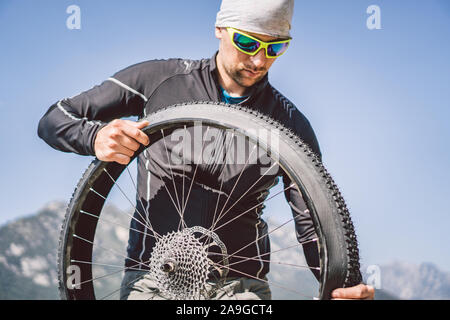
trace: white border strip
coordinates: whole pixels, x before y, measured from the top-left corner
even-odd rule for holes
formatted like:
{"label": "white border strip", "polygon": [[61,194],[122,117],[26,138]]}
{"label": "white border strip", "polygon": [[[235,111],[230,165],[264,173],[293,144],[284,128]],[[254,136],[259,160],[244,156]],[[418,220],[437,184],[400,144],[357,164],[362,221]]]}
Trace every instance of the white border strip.
{"label": "white border strip", "polygon": [[148,100],[146,96],[140,93],[134,89],[130,87],[125,84],[114,78],[110,78],[106,80],[109,81],[110,81],[115,83],[121,87],[137,95],[142,98],[146,103]]}
{"label": "white border strip", "polygon": [[260,220],[260,216],[257,211],[258,208],[255,208],[255,212],[258,217],[258,221],[255,225],[256,235],[256,243],[255,243],[257,251],[257,256],[258,254],[260,264],[260,268],[257,273],[256,276],[258,278],[260,277],[260,273],[262,272],[264,267],[264,263],[261,256],[259,244],[260,237],[258,227],[259,226],[261,222]]}
{"label": "white border strip", "polygon": [[90,125],[101,124],[103,122],[91,121],[86,118],[79,118],[68,112],[61,104],[62,100],[57,103],[57,105],[58,109],[63,112],[66,116],[75,121],[79,121],[86,120],[86,123]]}

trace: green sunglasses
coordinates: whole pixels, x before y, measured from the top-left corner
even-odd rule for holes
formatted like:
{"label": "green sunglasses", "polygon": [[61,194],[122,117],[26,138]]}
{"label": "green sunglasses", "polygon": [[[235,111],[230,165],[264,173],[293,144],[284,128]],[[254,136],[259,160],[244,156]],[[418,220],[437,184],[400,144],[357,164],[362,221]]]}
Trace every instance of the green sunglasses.
{"label": "green sunglasses", "polygon": [[261,49],[265,49],[266,57],[269,58],[276,58],[280,56],[285,53],[292,39],[283,40],[279,41],[268,42],[264,42],[243,32],[230,27],[228,27],[227,30],[230,35],[233,45],[240,51],[246,54],[253,56],[257,54]]}

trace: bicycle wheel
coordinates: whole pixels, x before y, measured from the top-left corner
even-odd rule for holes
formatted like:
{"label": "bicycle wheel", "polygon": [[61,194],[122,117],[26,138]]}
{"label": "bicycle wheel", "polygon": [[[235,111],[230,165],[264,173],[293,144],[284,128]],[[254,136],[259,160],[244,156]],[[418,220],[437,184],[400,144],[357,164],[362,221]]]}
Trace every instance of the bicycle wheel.
{"label": "bicycle wheel", "polygon": [[[361,282],[358,247],[354,229],[346,204],[335,183],[318,158],[304,142],[291,131],[272,119],[253,110],[239,106],[208,102],[194,102],[165,108],[145,117],[152,124],[143,130],[150,137],[150,145],[139,149],[128,166],[94,160],[79,181],[68,206],[61,233],[58,257],[59,286],[61,299],[94,299],[111,298],[121,290],[120,278],[125,270],[143,270],[157,280],[161,290],[168,299],[211,299],[211,293],[206,293],[205,286],[214,277],[218,289],[231,274],[267,282],[278,299],[305,298],[329,299],[333,288],[354,286]],[[127,235],[143,234],[153,242],[147,248],[142,244],[140,259],[127,257]],[[314,237],[302,242],[295,230],[299,217],[296,213],[309,216],[313,223]],[[143,167],[148,173],[164,182],[155,190],[144,190],[139,179],[130,172]],[[295,192],[302,198],[304,207],[282,208],[272,200],[287,192]],[[306,242],[316,243],[319,251],[319,266],[310,266],[301,255]],[[257,203],[247,203],[246,199],[263,180],[268,187],[274,187],[269,195],[263,192]],[[214,191],[213,202],[205,209],[206,204],[192,186]],[[256,226],[250,236],[229,234],[246,225]],[[164,206],[149,206],[152,194],[164,195]],[[269,241],[270,236],[273,247],[267,252],[260,252],[258,245],[261,241]],[[171,215],[178,215],[178,223],[164,224],[161,215]],[[261,267],[257,274],[242,267],[253,263]],[[224,171],[231,172],[232,180],[218,183]],[[289,184],[274,192],[281,175]],[[123,208],[108,201],[120,198]],[[246,174],[257,167],[260,176]],[[263,210],[270,211],[265,222],[261,216]],[[131,259],[132,265],[122,265],[125,258]],[[306,270],[310,278],[303,273],[299,276],[298,270]],[[164,177],[157,177],[157,170],[164,172]],[[210,215],[198,214],[201,210],[210,212]],[[198,132],[201,139],[190,139]],[[162,157],[157,161],[152,158],[157,154]],[[303,284],[292,280],[304,278]]]}

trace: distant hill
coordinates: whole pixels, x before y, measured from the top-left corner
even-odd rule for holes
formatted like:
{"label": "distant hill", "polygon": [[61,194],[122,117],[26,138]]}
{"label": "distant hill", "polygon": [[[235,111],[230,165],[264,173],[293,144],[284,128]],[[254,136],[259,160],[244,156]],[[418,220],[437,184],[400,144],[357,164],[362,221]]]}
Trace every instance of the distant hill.
{"label": "distant hill", "polygon": [[402,299],[413,300],[431,300],[450,299],[450,273],[442,271],[435,265],[431,263],[423,263],[418,265],[397,261],[380,267],[381,273],[381,286],[386,293],[390,294],[394,294]]}
{"label": "distant hill", "polygon": [[29,216],[4,225],[0,229],[0,299],[58,299],[59,297],[56,289],[57,283],[56,263],[57,241],[62,220],[66,205],[56,202],[50,204],[41,210],[35,215]]}
{"label": "distant hill", "polygon": [[[14,221],[0,227],[0,300],[11,299],[58,299],[56,261],[59,233],[65,210],[66,204],[58,202],[52,202],[34,214]],[[418,266],[401,262],[394,262],[388,265],[380,266],[381,284],[381,290],[376,291],[376,299],[450,299],[450,273],[441,271],[434,265],[430,263],[425,263]],[[312,296],[317,290],[317,283],[309,270],[305,268],[288,268],[281,264],[272,264],[269,280],[274,283],[271,287],[274,299],[302,299],[301,293]],[[118,225],[129,225],[125,220],[115,225],[103,225],[98,228],[102,234],[98,243],[107,243],[115,250],[125,250],[127,232]],[[112,273],[118,269],[111,266],[123,266],[123,258],[112,255],[107,252],[94,251],[95,256],[109,266],[96,266],[93,274],[99,276]],[[272,261],[282,262],[287,261],[300,265],[305,265],[303,256],[297,252],[298,248],[280,251],[272,255]],[[276,232],[270,235],[272,246],[272,251],[286,247],[295,241],[293,232]],[[96,288],[100,293],[113,292],[120,282],[121,274],[116,272],[115,277],[108,277],[97,283]],[[284,287],[291,288],[294,281],[302,284],[297,293],[286,291]],[[115,212],[116,208],[108,208],[108,212]],[[117,293],[110,297],[117,298]]]}

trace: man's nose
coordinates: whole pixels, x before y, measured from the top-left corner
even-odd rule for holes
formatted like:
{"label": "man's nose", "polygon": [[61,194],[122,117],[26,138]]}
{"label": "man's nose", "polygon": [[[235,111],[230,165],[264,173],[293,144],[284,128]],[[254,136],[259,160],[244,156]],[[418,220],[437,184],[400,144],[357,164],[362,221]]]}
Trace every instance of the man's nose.
{"label": "man's nose", "polygon": [[267,49],[262,48],[256,55],[252,56],[251,55],[251,60],[256,69],[264,66],[266,63],[267,59],[265,51]]}

